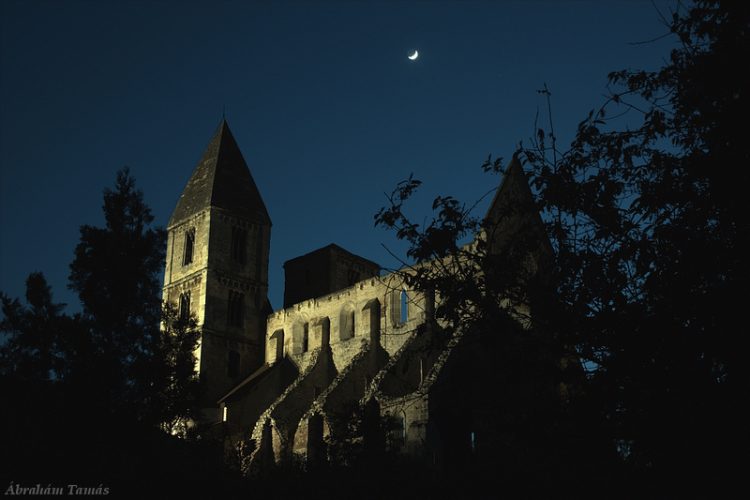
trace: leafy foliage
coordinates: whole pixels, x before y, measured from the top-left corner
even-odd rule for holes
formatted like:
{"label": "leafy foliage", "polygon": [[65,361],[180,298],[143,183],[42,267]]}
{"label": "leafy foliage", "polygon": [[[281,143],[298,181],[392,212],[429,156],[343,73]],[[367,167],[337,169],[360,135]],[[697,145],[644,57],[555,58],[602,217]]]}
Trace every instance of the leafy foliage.
{"label": "leafy foliage", "polygon": [[[747,391],[747,373],[739,357],[737,325],[742,324],[742,294],[748,283],[747,256],[750,227],[741,204],[747,179],[748,150],[742,144],[741,119],[747,117],[749,78],[737,62],[749,58],[749,7],[736,2],[699,1],[689,10],[675,10],[668,26],[681,42],[659,72],[621,71],[610,73],[611,94],[603,106],[578,125],[578,134],[567,152],[557,151],[552,130],[542,132],[552,143],[537,140],[524,150],[557,256],[555,273],[561,302],[576,315],[575,342],[583,358],[596,367],[590,383],[606,396],[600,401],[602,418],[611,423],[614,440],[627,443],[627,460],[639,470],[701,470],[725,475],[732,467],[722,459],[740,426],[733,396]],[[628,111],[638,126],[619,131],[617,117]]]}
{"label": "leafy foliage", "polygon": [[[740,62],[750,60],[750,9],[743,3],[702,0],[687,9],[681,6],[664,22],[679,42],[662,69],[654,72],[625,70],[610,74],[610,94],[605,103],[581,121],[569,150],[560,150],[552,124],[541,126],[526,148],[522,144],[516,154],[524,162],[544,224],[544,238],[530,230],[533,224],[513,224],[525,211],[516,203],[507,203],[493,218],[472,218],[469,210],[448,197],[435,199],[436,218],[422,229],[405,216],[403,204],[420,182],[412,178],[399,185],[375,221],[411,244],[407,255],[417,263],[403,272],[417,289],[436,290],[440,298],[435,317],[450,331],[478,331],[497,353],[485,359],[498,371],[491,380],[513,382],[493,385],[499,398],[516,393],[502,416],[509,429],[523,429],[524,415],[539,415],[537,432],[547,432],[549,447],[578,435],[611,472],[645,480],[659,478],[665,485],[687,473],[694,480],[731,476],[737,465],[729,458],[744,453],[739,444],[748,412],[739,408],[740,395],[749,393],[749,377],[740,353],[743,300],[748,284],[749,224],[743,204],[748,177],[748,149],[743,145],[744,119],[749,115],[747,95],[750,81]],[[561,404],[531,399],[532,393],[559,383]],[[504,171],[507,180],[513,168],[489,157],[482,167],[487,171]],[[456,243],[478,227],[486,235],[469,248]],[[534,438],[519,431],[512,440],[530,445]],[[551,109],[551,93],[546,86],[541,91]],[[579,376],[570,368],[583,365],[587,376]],[[537,381],[523,388],[528,376]],[[521,446],[510,455],[522,456]]]}
{"label": "leafy foliage", "polygon": [[157,360],[160,338],[159,324],[161,313],[159,274],[164,262],[165,234],[163,230],[147,228],[154,218],[143,202],[142,193],[134,188],[134,180],[126,169],[118,173],[114,190],[105,189],[103,209],[106,223],[104,228],[81,226],[81,240],[75,251],[76,256],[71,265],[70,288],[78,292],[83,308],[82,320],[86,323],[93,349],[107,367],[100,375],[108,380],[104,383],[111,405],[119,405],[123,411],[131,411],[140,407],[134,403],[142,401],[142,389],[148,386],[154,369],[160,364]]}
{"label": "leafy foliage", "polygon": [[3,317],[0,327],[0,331],[6,334],[5,341],[0,348],[0,372],[3,376],[18,378],[22,380],[48,380],[57,378],[62,375],[65,349],[60,335],[61,331],[70,329],[70,319],[62,314],[64,304],[53,303],[51,290],[42,273],[34,272],[29,275],[26,282],[27,291],[26,295],[27,307],[23,306],[18,299],[11,299],[4,295],[0,297],[2,301]]}
{"label": "leafy foliage", "polygon": [[[41,273],[32,273],[27,280],[26,305],[2,295],[3,318],[0,327],[4,337],[0,350],[1,390],[14,409],[0,424],[5,434],[3,444],[15,460],[11,471],[18,478],[58,477],[63,480],[84,475],[100,482],[106,477],[116,481],[129,481],[128,462],[146,463],[159,455],[176,464],[194,459],[192,449],[171,443],[166,433],[184,433],[189,418],[194,417],[197,387],[194,353],[199,335],[194,318],[179,318],[174,306],[161,303],[159,282],[164,258],[164,230],[150,227],[153,218],[127,169],[119,172],[114,189],[104,191],[105,228],[83,226],[71,269],[70,286],[79,293],[84,312],[71,317],[63,313],[63,305],[54,303],[49,286]],[[151,477],[157,469],[151,465],[146,467]],[[144,449],[154,454],[145,458]]]}
{"label": "leafy foliage", "polygon": [[171,434],[186,435],[189,429],[189,423],[198,416],[196,412],[198,405],[199,386],[195,368],[196,364],[195,353],[199,338],[199,331],[194,317],[184,318],[173,304],[164,303],[162,315],[163,328],[160,334],[160,340],[155,358],[159,361],[151,368],[153,376],[155,394],[150,395],[154,402],[146,405],[159,411],[153,417],[154,422],[162,422],[162,427]]}

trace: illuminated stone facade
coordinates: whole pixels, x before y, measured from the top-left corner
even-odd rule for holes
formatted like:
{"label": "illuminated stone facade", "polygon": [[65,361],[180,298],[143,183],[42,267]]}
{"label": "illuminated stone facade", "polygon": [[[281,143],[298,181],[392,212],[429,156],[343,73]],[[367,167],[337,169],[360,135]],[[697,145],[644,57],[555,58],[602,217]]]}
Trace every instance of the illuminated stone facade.
{"label": "illuminated stone facade", "polygon": [[202,332],[197,353],[199,373],[204,390],[202,405],[206,419],[218,418],[216,401],[264,362],[266,316],[272,311],[267,299],[268,279],[268,258],[271,222],[259,193],[227,124],[223,121],[194,171],[180,198],[169,222],[163,299],[179,305],[195,315]]}
{"label": "illuminated stone facade", "polygon": [[[258,191],[225,121],[219,128],[189,182],[170,221],[164,291],[164,299],[177,303],[189,292],[189,304],[202,329],[198,369],[206,390],[204,419],[221,427],[229,456],[237,451],[242,469],[249,470],[284,461],[339,461],[354,449],[386,447],[438,466],[457,454],[478,452],[482,435],[491,432],[491,424],[465,415],[475,392],[462,385],[467,379],[454,374],[468,372],[480,347],[460,335],[446,339],[433,320],[434,298],[410,290],[397,274],[381,275],[378,265],[333,244],[286,262],[285,308],[273,312],[266,298],[268,257],[271,221]],[[490,215],[504,194],[529,196],[525,177],[517,164],[511,168],[490,209]]]}

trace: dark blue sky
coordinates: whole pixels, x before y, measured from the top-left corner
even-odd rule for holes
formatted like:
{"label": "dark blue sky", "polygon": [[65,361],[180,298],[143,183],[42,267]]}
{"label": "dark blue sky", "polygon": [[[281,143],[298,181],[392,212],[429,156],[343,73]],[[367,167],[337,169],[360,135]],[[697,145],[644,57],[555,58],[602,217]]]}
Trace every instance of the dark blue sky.
{"label": "dark blue sky", "polygon": [[[332,242],[390,268],[397,265],[380,244],[399,250],[392,234],[373,228],[373,216],[396,183],[412,172],[426,183],[412,213],[423,219],[435,194],[449,194],[470,202],[498,184],[499,178],[482,173],[480,166],[489,153],[509,158],[518,142],[532,135],[535,112],[545,104],[536,91],[546,82],[552,92],[556,131],[566,143],[587,111],[602,101],[608,71],[627,68],[657,69],[667,56],[673,40],[633,45],[666,33],[650,0],[492,1],[458,2],[402,1],[307,2],[173,1],[1,1],[0,73],[0,291],[22,297],[25,277],[33,270],[46,273],[57,299],[78,310],[77,298],[66,289],[68,269],[82,224],[102,225],[102,189],[113,184],[117,169],[129,166],[161,226],[165,225],[189,176],[226,109],[227,119],[263,196],[273,222],[270,269],[270,298],[275,309],[282,305],[284,261]],[[414,63],[406,57],[415,48],[421,55]],[[655,2],[663,11],[674,2]]]}

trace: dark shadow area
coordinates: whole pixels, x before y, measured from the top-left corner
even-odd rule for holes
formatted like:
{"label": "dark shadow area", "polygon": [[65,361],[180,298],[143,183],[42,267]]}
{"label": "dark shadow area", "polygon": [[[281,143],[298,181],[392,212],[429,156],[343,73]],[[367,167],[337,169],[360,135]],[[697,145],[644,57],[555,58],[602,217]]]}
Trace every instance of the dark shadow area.
{"label": "dark shadow area", "polygon": [[[328,386],[335,378],[338,373],[333,362],[331,348],[327,345],[311,355],[317,355],[317,359],[313,360],[314,365],[301,375],[302,379],[271,412],[271,416],[279,423],[279,432],[284,433],[287,441],[292,442],[299,422],[302,416],[310,407],[323,388]],[[285,449],[284,454],[291,454],[292,449]],[[284,459],[291,458],[285,455]]]}
{"label": "dark shadow area", "polygon": [[96,397],[99,387],[95,384],[79,388],[62,387],[58,384],[30,382],[4,378],[0,384],[5,404],[0,421],[4,465],[1,475],[4,489],[12,482],[23,486],[76,484],[88,487],[106,486],[113,498],[135,498],[145,494],[171,497],[202,492],[206,494],[228,494],[243,490],[243,480],[223,465],[221,442],[178,439],[150,426],[138,425],[125,416],[113,413]]}
{"label": "dark shadow area", "polygon": [[237,436],[251,428],[257,421],[260,416],[290,384],[294,382],[300,375],[298,366],[287,357],[283,357],[271,366],[266,365],[250,376],[219,401],[226,405],[232,410],[228,414],[224,432],[232,436]]}
{"label": "dark shadow area", "polygon": [[384,376],[379,386],[381,393],[388,397],[397,397],[406,395],[416,391],[430,371],[445,346],[448,338],[436,329],[428,327],[425,323],[418,326],[417,331],[414,338],[408,341],[410,345],[401,354],[392,367]]}

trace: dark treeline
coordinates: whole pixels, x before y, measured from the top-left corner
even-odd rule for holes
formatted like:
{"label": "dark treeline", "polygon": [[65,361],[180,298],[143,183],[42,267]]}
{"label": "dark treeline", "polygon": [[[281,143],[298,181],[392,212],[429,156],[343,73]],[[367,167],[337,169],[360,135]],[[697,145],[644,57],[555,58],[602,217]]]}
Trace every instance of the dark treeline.
{"label": "dark treeline", "polygon": [[[115,188],[104,192],[105,228],[82,226],[68,286],[80,295],[82,313],[66,315],[40,272],[29,275],[25,302],[2,295],[1,364],[3,483],[108,486],[113,494],[144,496],[158,490],[170,496],[186,493],[246,498],[261,490],[289,496],[432,497],[496,497],[519,487],[529,496],[672,496],[686,490],[714,496],[735,481],[747,459],[747,410],[741,402],[750,392],[750,375],[743,360],[743,306],[748,287],[749,225],[743,192],[748,184],[748,151],[744,139],[748,112],[750,3],[703,0],[669,14],[664,24],[678,43],[658,72],[620,70],[611,74],[608,100],[582,120],[568,149],[558,146],[551,116],[528,143],[520,145],[513,162],[487,159],[484,170],[507,173],[521,167],[531,182],[532,206],[511,205],[487,218],[478,218],[451,196],[434,200],[435,218],[423,228],[404,214],[404,203],[420,184],[412,178],[399,185],[376,221],[410,243],[409,259],[423,265],[407,277],[414,288],[439,294],[435,315],[448,334],[471,330],[486,348],[478,352],[473,371],[454,383],[480,395],[484,402],[466,412],[472,418],[496,423],[483,444],[482,456],[437,473],[387,454],[366,457],[349,468],[281,469],[264,478],[244,479],[224,463],[222,445],[186,424],[195,416],[199,387],[195,374],[196,323],[161,303],[159,276],[164,262],[165,232],[158,228],[127,170],[118,173]],[[469,252],[458,243],[482,231],[488,236]],[[546,86],[541,91],[552,109],[555,100]],[[541,221],[525,217],[530,208],[541,213]],[[624,111],[630,127],[621,127]]]}
{"label": "dark treeline", "polygon": [[[672,495],[686,491],[712,496],[736,481],[747,458],[747,411],[742,401],[750,392],[750,377],[743,356],[750,228],[745,201],[749,161],[745,138],[750,78],[743,67],[749,59],[750,8],[747,3],[704,0],[661,15],[676,45],[658,71],[623,70],[610,73],[607,101],[581,121],[571,146],[561,149],[554,132],[553,97],[546,85],[539,92],[548,102],[548,113],[529,142],[520,144],[512,162],[489,158],[483,168],[513,176],[521,162],[534,194],[526,207],[523,196],[488,218],[473,217],[467,206],[448,196],[435,199],[433,220],[422,227],[405,214],[405,203],[421,182],[412,178],[401,183],[375,221],[410,244],[409,257],[421,265],[411,277],[413,287],[439,291],[442,305],[435,314],[451,330],[478,330],[495,352],[476,361],[490,365],[481,381],[489,401],[480,409],[503,429],[492,440],[492,456],[474,468],[500,483],[530,487],[546,484],[597,496]],[[489,237],[471,253],[457,243],[483,230]],[[541,213],[542,221],[523,217],[534,210]]]}
{"label": "dark treeline", "polygon": [[[189,433],[184,424],[194,416],[198,387],[194,370],[197,335],[194,320],[180,317],[172,307],[161,305],[160,280],[166,243],[164,230],[152,227],[153,218],[127,169],[118,173],[114,189],[105,189],[103,208],[106,224],[103,228],[83,226],[71,269],[69,287],[79,294],[83,311],[71,317],[63,312],[63,305],[54,302],[52,292],[41,272],[28,275],[25,305],[2,294],[3,319],[0,328],[4,336],[0,349],[1,392],[3,396],[2,447],[6,459],[2,474],[5,488],[12,481],[23,486],[76,484],[95,488],[103,484],[113,493],[154,491],[160,484],[174,491],[190,488],[190,478],[222,473],[216,451]],[[181,433],[187,438],[179,441],[170,434]]]}

